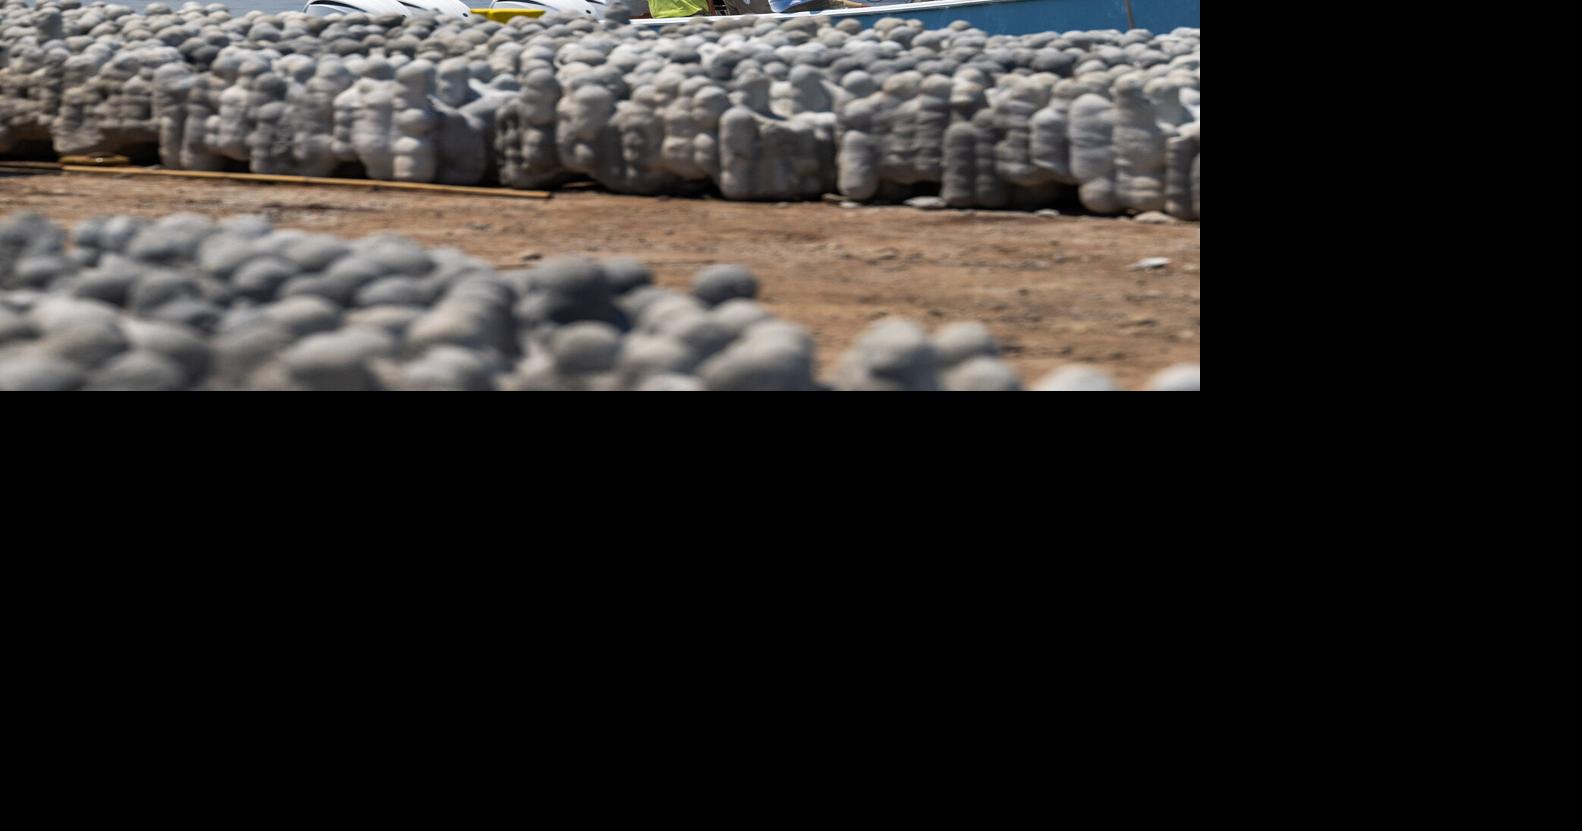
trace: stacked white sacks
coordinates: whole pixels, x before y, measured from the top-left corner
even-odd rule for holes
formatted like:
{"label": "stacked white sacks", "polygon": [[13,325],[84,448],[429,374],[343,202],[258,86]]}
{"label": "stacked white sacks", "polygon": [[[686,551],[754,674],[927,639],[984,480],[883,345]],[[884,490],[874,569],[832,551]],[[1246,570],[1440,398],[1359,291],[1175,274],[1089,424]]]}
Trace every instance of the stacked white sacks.
{"label": "stacked white sacks", "polygon": [[937,194],[950,206],[1033,209],[1074,199],[1096,213],[1163,211],[1190,220],[1200,215],[1200,32],[1182,29],[1163,36],[1141,30],[990,36],[961,22],[934,31],[901,17],[881,19],[869,30],[849,18],[834,26],[820,16],[782,22],[747,16],[701,19],[658,26],[628,26],[626,9],[612,6],[603,20],[561,15],[501,24],[475,17],[264,14],[233,16],[217,5],[150,6],[140,15],[123,6],[46,0],[35,7],[7,0],[0,7],[0,154],[49,144],[59,153],[140,151],[153,146],[166,166],[200,170],[239,167],[258,172],[361,175],[394,180],[538,187],[585,175],[617,191],[657,194],[714,190],[733,200],[809,199],[834,191],[858,202]]}

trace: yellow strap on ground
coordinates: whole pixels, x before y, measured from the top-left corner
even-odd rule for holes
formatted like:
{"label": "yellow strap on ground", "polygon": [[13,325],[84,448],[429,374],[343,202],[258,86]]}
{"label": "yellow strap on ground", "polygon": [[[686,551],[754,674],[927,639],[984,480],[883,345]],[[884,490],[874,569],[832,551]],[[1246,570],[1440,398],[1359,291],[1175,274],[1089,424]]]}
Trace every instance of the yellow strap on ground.
{"label": "yellow strap on ground", "polygon": [[102,154],[95,154],[91,155],[66,155],[60,157],[60,163],[64,165],[103,166],[130,166],[130,159],[124,155]]}
{"label": "yellow strap on ground", "polygon": [[97,167],[70,165],[63,165],[59,168],[66,173],[80,173],[159,176],[204,179],[230,180],[243,182],[356,187],[379,189],[405,190],[511,198],[547,199],[552,195],[546,191],[509,189],[363,179],[344,179],[287,175],[153,169],[137,167]]}
{"label": "yellow strap on ground", "polygon": [[537,18],[545,14],[545,10],[539,9],[504,9],[482,8],[473,8],[469,10],[472,14],[482,16],[492,21],[500,23],[508,23],[512,18],[520,17]]}

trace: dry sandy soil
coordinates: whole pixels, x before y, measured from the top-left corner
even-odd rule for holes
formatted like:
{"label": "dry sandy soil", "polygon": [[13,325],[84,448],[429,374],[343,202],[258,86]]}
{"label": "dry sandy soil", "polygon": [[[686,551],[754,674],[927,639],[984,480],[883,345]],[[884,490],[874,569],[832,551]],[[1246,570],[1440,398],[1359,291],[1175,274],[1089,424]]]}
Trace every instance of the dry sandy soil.
{"label": "dry sandy soil", "polygon": [[[1177,362],[1201,362],[1200,282],[1201,232],[1198,224],[1144,225],[1125,219],[1047,217],[1017,212],[923,211],[897,206],[843,208],[829,203],[745,203],[708,199],[630,197],[586,190],[563,190],[546,200],[96,174],[0,174],[0,213],[31,210],[68,223],[102,212],[154,216],[183,210],[212,216],[264,213],[280,227],[300,227],[347,237],[394,231],[431,246],[454,246],[502,268],[516,268],[555,254],[632,255],[651,265],[661,286],[684,288],[698,267],[718,262],[744,262],[760,278],[764,306],[814,332],[822,362],[833,361],[870,322],[890,314],[911,318],[933,329],[952,320],[981,320],[1001,343],[1005,357],[1029,384],[1051,369],[1074,362],[1097,364],[1129,389],[1143,385],[1152,373]],[[1171,264],[1159,270],[1129,270],[1130,265],[1147,257],[1168,257]]]}

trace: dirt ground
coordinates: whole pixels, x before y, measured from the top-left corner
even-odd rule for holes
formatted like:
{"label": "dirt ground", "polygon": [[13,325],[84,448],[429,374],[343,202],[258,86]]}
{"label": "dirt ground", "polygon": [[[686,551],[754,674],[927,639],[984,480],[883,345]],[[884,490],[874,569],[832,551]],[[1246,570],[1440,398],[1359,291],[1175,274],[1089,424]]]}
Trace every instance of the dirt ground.
{"label": "dirt ground", "polygon": [[[181,211],[213,216],[264,213],[279,227],[296,227],[348,237],[396,231],[430,246],[453,246],[502,268],[518,268],[553,254],[631,255],[651,265],[659,285],[682,288],[701,265],[735,261],[749,266],[761,280],[761,302],[776,314],[813,331],[822,363],[833,361],[869,323],[890,314],[908,317],[933,328],[957,320],[979,320],[990,326],[1008,361],[1029,385],[1054,367],[1077,362],[1099,365],[1129,389],[1143,385],[1152,373],[1177,362],[1201,362],[1200,225],[1142,225],[1129,220],[981,211],[923,211],[897,206],[844,208],[830,203],[743,203],[712,199],[630,197],[587,190],[561,190],[546,200],[95,174],[0,174],[0,213],[31,210],[68,223],[102,212],[154,216]],[[1131,271],[1128,266],[1148,257],[1169,257],[1168,267]]]}

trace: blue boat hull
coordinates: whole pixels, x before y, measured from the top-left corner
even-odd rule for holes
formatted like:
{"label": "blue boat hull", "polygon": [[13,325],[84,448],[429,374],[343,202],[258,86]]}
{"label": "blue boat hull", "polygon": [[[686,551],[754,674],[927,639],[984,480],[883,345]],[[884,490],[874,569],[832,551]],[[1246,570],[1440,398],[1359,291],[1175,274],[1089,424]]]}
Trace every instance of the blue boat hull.
{"label": "blue boat hull", "polygon": [[[812,12],[762,15],[773,18],[820,16],[835,20],[854,19],[866,27],[886,16],[920,20],[929,29],[945,28],[958,19],[989,34],[1018,35],[1049,31],[1147,29],[1156,33],[1166,33],[1178,27],[1201,28],[1200,0],[1130,0],[1131,14],[1129,19],[1126,0],[940,0],[935,2],[876,6],[870,9],[847,9]],[[698,18],[671,18],[660,20],[642,20],[633,22],[652,25],[694,20]]]}

